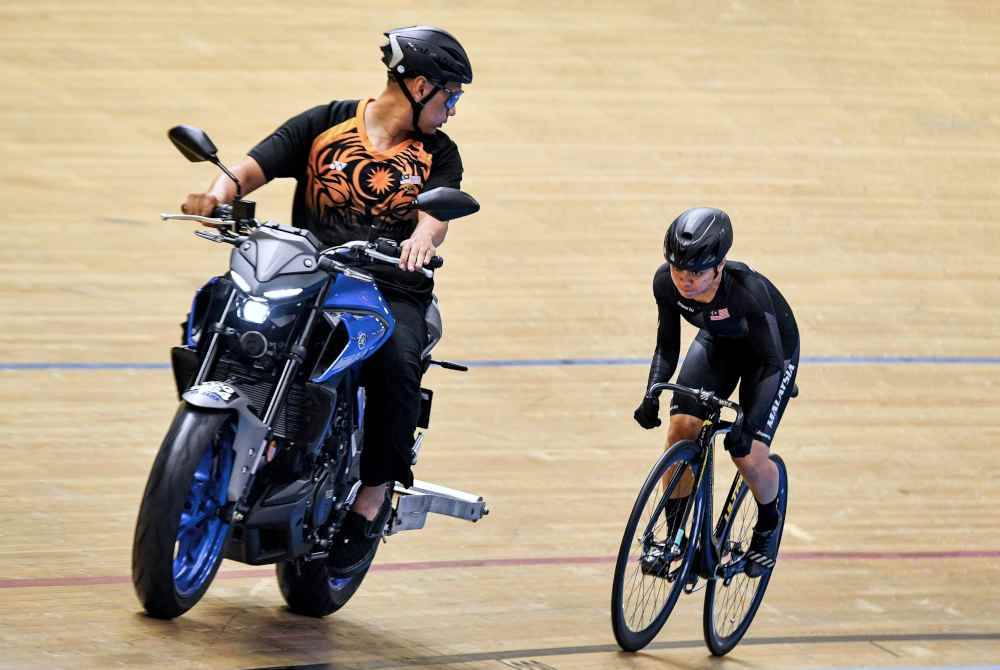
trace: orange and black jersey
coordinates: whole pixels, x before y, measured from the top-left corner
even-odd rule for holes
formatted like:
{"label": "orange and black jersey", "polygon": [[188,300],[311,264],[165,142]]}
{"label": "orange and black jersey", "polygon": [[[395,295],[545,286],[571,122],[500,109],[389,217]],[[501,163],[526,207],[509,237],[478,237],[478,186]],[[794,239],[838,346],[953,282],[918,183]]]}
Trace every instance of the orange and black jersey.
{"label": "orange and black jersey", "polygon": [[[430,135],[415,135],[383,152],[372,146],[364,124],[364,111],[369,101],[333,101],[313,108],[290,119],[248,153],[261,167],[268,181],[277,178],[295,178],[297,182],[292,214],[292,225],[310,230],[326,245],[336,245],[352,240],[388,237],[400,242],[410,237],[417,223],[417,212],[407,207],[422,190],[440,186],[461,187],[462,163],[456,144],[440,131]],[[383,265],[370,268],[381,283],[428,295],[433,284],[420,273],[409,273]]]}

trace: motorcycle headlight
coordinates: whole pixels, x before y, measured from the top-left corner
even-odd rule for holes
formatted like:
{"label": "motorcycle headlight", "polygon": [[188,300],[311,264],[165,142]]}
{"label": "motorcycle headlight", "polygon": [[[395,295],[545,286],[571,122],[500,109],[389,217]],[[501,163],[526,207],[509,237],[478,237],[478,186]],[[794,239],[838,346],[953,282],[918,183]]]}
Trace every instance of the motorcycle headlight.
{"label": "motorcycle headlight", "polygon": [[245,321],[257,324],[262,324],[267,320],[270,314],[270,307],[266,301],[252,299],[248,299],[241,304],[239,311],[240,317]]}

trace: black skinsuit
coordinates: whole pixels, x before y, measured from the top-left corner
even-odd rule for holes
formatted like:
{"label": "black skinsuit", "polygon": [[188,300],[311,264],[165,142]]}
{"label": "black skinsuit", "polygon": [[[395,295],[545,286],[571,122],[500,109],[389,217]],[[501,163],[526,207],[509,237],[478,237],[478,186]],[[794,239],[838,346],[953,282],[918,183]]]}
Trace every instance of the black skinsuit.
{"label": "black skinsuit", "polygon": [[[673,284],[668,263],[661,266],[655,274],[653,286],[659,314],[657,341],[649,376],[649,385],[669,381],[677,365],[680,341],[680,316],[700,329],[690,347],[677,380],[677,384],[709,390],[722,397],[729,397],[740,381],[739,402],[744,410],[744,424],[742,434],[727,434],[726,447],[734,457],[747,456],[753,439],[770,444],[794,386],[799,360],[799,334],[792,311],[780,293],[768,279],[741,262],[726,261],[718,291],[709,304],[683,298]],[[698,403],[686,395],[674,394],[670,413],[707,418]]]}

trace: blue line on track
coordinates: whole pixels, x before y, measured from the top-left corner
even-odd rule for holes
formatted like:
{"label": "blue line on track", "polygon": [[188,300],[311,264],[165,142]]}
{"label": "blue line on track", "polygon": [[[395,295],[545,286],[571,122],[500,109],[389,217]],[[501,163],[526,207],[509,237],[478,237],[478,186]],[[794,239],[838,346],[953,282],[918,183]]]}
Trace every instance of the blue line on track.
{"label": "blue line on track", "polygon": [[[800,363],[822,365],[909,365],[916,364],[939,365],[1000,365],[1000,356],[804,356]],[[490,359],[461,361],[471,367],[545,367],[649,365],[649,358],[556,358],[534,359]],[[0,371],[21,371],[40,370],[61,371],[88,370],[150,370],[169,369],[169,363],[142,362],[131,363],[111,362],[71,362],[67,363],[47,362],[0,363]]]}

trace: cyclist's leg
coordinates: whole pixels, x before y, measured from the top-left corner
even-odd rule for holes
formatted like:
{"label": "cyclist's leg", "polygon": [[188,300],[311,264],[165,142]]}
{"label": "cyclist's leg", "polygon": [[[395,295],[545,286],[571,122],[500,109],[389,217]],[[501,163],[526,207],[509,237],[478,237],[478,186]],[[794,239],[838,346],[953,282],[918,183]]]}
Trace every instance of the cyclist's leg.
{"label": "cyclist's leg", "polygon": [[773,389],[774,385],[761,384],[759,371],[745,375],[740,393],[740,401],[745,409],[747,425],[754,428],[753,439],[744,441],[729,448],[733,460],[754,496],[758,509],[758,514],[748,558],[752,560],[759,557],[758,566],[751,566],[751,574],[760,574],[762,570],[773,566],[777,551],[778,535],[774,532],[782,522],[781,505],[778,495],[780,486],[779,471],[776,465],[769,457],[770,446],[794,387],[799,355],[797,348],[784,364],[776,390],[765,394],[761,392],[762,387]]}
{"label": "cyclist's leg", "polygon": [[744,410],[744,432],[752,431],[752,439],[727,441],[727,447],[734,462],[759,503],[773,501],[778,489],[778,469],[769,458],[769,449],[795,384],[798,366],[799,353],[797,348],[784,363],[782,372],[770,375],[774,381],[765,378],[761,370],[756,369],[743,373],[739,401]]}

